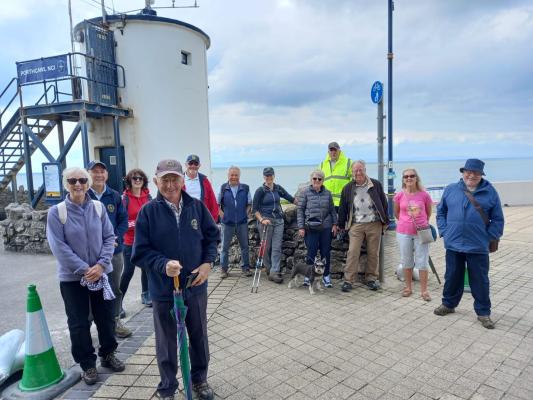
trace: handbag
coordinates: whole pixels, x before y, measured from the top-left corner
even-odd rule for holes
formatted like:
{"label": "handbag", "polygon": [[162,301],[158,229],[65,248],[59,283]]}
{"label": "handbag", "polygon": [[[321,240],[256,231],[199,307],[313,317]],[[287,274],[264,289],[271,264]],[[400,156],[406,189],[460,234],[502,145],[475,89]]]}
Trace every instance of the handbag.
{"label": "handbag", "polygon": [[[469,191],[465,190],[464,192],[467,197],[471,203],[476,209],[478,211],[486,226],[488,226],[490,222],[487,216],[479,204],[475,199],[473,195]],[[497,252],[499,244],[499,239],[489,240],[489,253]]]}
{"label": "handbag", "polygon": [[435,228],[430,225],[425,226],[421,227],[417,225],[412,215],[411,216],[412,221],[416,228],[417,232],[417,236],[420,242],[420,243],[425,244],[431,243],[435,241],[437,236],[433,233],[437,233],[436,232]]}
{"label": "handbag", "polygon": [[311,217],[313,218],[309,218],[306,223],[306,228],[310,231],[321,231],[323,228],[323,221],[320,219],[316,217]]}

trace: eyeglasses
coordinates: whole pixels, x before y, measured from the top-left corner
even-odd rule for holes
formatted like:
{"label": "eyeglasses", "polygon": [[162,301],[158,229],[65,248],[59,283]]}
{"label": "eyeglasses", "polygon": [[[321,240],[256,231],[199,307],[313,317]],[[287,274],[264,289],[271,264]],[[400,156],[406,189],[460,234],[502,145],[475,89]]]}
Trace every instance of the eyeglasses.
{"label": "eyeglasses", "polygon": [[481,176],[482,174],[481,172],[477,171],[467,170],[463,170],[464,174],[469,175],[473,175],[477,177],[477,176]]}
{"label": "eyeglasses", "polygon": [[188,165],[190,166],[192,165],[197,166],[200,164],[196,161],[192,161],[188,162]]}
{"label": "eyeglasses", "polygon": [[404,174],[403,179],[412,178],[416,178],[416,175],[412,174],[410,175],[405,175]]}
{"label": "eyeglasses", "polygon": [[313,177],[312,180],[315,181],[322,181],[322,178],[318,177]]}
{"label": "eyeglasses", "polygon": [[143,181],[143,177],[137,176],[133,176],[131,179],[134,181]]}
{"label": "eyeglasses", "polygon": [[88,178],[68,178],[67,180],[68,184],[73,185],[74,185],[78,182],[83,185],[87,183],[88,182]]}

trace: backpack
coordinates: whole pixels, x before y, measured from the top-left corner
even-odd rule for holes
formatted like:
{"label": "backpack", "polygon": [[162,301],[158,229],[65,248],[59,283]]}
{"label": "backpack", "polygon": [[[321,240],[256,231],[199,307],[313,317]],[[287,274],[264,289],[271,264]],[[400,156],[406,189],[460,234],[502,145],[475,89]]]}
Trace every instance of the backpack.
{"label": "backpack", "polygon": [[[62,200],[57,206],[59,218],[61,222],[64,226],[67,220],[67,208],[66,203]],[[103,210],[103,205],[100,201],[96,200],[92,200],[93,203],[97,214],[100,218],[102,218]]]}

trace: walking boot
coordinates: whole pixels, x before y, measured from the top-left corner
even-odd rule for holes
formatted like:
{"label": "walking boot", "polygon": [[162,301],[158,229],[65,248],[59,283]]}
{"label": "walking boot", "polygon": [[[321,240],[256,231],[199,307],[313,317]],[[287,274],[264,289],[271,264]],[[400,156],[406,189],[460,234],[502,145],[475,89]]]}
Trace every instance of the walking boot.
{"label": "walking boot", "polygon": [[115,335],[119,338],[126,338],[132,335],[132,331],[126,327],[120,319],[121,318],[116,318]]}

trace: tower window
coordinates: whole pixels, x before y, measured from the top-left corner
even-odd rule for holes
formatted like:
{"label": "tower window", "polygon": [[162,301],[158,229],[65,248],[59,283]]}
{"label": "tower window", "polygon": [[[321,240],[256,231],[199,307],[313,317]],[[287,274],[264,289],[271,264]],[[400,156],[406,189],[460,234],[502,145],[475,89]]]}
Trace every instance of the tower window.
{"label": "tower window", "polygon": [[190,63],[190,53],[185,51],[181,51],[181,63],[185,65],[189,65]]}

